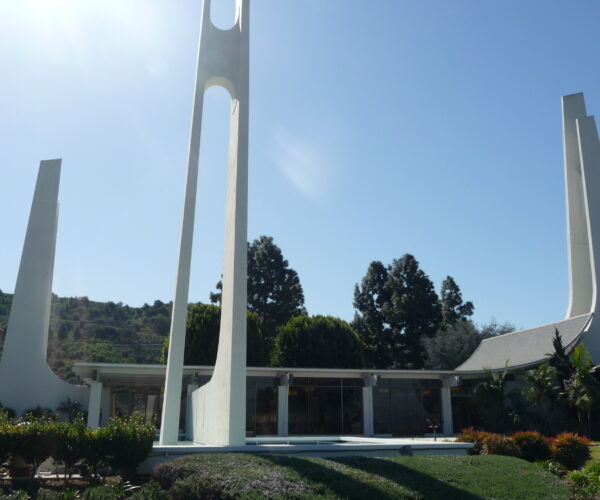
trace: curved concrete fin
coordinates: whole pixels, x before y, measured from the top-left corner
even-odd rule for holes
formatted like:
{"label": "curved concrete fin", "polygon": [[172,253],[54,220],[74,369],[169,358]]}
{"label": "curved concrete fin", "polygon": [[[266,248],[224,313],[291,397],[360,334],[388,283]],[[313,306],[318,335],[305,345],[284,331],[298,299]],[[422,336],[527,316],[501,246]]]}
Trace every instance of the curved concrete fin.
{"label": "curved concrete fin", "polygon": [[46,360],[52,285],[58,216],[58,194],[61,165],[61,159],[41,161],[39,170],[8,323],[5,342],[0,365],[0,401],[3,405],[14,409],[19,412],[39,405],[53,409],[67,397],[77,400],[85,406],[87,402],[86,388],[71,385],[58,378],[51,370]]}
{"label": "curved concrete fin", "polygon": [[586,206],[580,154],[580,147],[576,120],[586,117],[586,112],[583,93],[579,93],[562,97],[563,117],[564,162],[566,198],[568,250],[569,270],[569,300],[566,317],[570,318],[591,312],[593,291],[592,267],[588,221],[588,212]]}

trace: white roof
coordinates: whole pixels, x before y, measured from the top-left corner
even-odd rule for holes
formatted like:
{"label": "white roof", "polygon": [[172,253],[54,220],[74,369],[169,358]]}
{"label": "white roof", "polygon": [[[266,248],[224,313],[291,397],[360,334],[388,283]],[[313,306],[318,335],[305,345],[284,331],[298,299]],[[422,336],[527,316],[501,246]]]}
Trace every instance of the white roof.
{"label": "white roof", "polygon": [[483,340],[471,356],[457,368],[455,372],[480,372],[485,369],[502,369],[506,366],[511,369],[524,368],[534,366],[549,358],[553,350],[552,339],[557,329],[562,338],[563,344],[568,350],[573,347],[587,328],[593,314],[585,314],[539,327],[519,331]]}

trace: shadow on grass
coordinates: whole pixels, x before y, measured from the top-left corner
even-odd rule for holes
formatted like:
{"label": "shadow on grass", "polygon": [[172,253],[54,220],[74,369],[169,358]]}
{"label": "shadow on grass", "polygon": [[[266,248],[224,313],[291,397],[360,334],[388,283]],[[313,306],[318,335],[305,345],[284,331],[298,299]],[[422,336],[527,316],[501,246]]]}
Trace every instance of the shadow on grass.
{"label": "shadow on grass", "polygon": [[330,460],[348,467],[360,470],[367,473],[384,478],[392,482],[399,484],[420,495],[425,498],[432,499],[457,500],[483,500],[484,497],[479,496],[442,481],[429,474],[424,473],[404,465],[398,462],[375,457],[347,457],[343,458],[330,458]]}
{"label": "shadow on grass", "polygon": [[[436,500],[440,499],[449,500],[483,500],[483,498],[443,482],[430,475],[416,471],[399,463],[372,457],[325,458],[324,459],[344,467],[345,471],[326,466],[321,463],[300,458],[264,455],[261,457],[281,466],[288,467],[312,483],[319,489],[318,493],[325,495],[333,493],[342,498],[351,499],[358,499],[375,498],[384,500],[398,499],[400,492],[391,486],[387,481],[395,483],[408,490],[406,494],[413,495],[418,498]],[[355,476],[363,472],[370,476],[368,483]]]}

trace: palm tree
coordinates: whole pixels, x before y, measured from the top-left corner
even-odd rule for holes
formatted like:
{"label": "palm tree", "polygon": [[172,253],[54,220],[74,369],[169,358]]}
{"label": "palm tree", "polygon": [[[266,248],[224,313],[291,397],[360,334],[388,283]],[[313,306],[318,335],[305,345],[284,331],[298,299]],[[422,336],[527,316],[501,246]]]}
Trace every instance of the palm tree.
{"label": "palm tree", "polygon": [[506,413],[504,406],[506,377],[508,372],[508,360],[503,370],[492,370],[486,369],[484,378],[474,387],[474,395],[479,400],[485,416],[486,426],[490,430],[504,430],[504,421]]}
{"label": "palm tree", "polygon": [[73,423],[78,415],[82,412],[82,404],[77,401],[71,400],[71,397],[66,397],[68,398],[57,406],[57,411],[65,416],[68,422]]}
{"label": "palm tree", "polygon": [[[525,374],[528,384],[525,390],[525,394],[528,401],[538,406],[541,415],[546,416],[552,415],[554,400],[560,395],[556,386],[556,369],[548,364],[545,363],[530,371]],[[548,418],[542,418],[543,426],[549,426]]]}
{"label": "palm tree", "polygon": [[591,411],[596,402],[600,401],[600,384],[595,376],[596,372],[600,371],[600,365],[594,365],[590,354],[584,345],[580,344],[574,348],[571,354],[572,370],[570,377],[564,381],[564,389],[561,394],[568,403],[576,409],[579,424],[582,429],[586,429],[586,434],[591,437]]}

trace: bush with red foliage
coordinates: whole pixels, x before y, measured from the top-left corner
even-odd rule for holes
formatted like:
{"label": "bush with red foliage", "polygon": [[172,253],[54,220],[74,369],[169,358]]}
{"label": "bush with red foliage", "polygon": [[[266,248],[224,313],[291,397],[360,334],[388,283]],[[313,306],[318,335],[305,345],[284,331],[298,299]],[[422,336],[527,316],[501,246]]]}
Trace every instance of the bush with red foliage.
{"label": "bush with red foliage", "polygon": [[543,435],[535,431],[521,431],[513,434],[512,436],[512,440],[519,450],[521,458],[531,462],[548,460],[551,456],[551,447]]}
{"label": "bush with red foliage", "polygon": [[568,469],[574,470],[583,466],[590,457],[590,449],[589,451],[590,440],[584,437],[571,433],[565,432],[556,436],[552,443],[552,451],[553,459]]}

